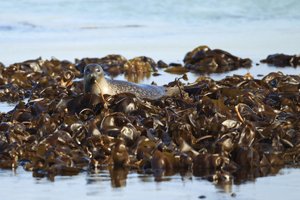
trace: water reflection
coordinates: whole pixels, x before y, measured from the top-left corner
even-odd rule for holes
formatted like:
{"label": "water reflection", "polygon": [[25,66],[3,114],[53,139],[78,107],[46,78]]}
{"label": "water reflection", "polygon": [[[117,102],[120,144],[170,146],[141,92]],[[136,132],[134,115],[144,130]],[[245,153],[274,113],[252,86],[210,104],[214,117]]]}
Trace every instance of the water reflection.
{"label": "water reflection", "polygon": [[[245,171],[236,173],[242,175],[246,181],[242,181],[237,185],[235,180],[233,184],[228,183],[216,184],[210,184],[201,177],[196,177],[190,172],[183,174],[178,173],[172,176],[168,177],[162,182],[154,182],[154,178],[152,174],[145,174],[129,173],[124,176],[127,172],[122,169],[118,172],[108,169],[100,169],[92,173],[87,174],[84,172],[76,176],[57,176],[53,183],[44,178],[31,178],[32,174],[19,168],[15,171],[0,169],[0,193],[3,199],[17,199],[21,198],[25,200],[33,199],[39,195],[39,198],[48,199],[50,193],[55,195],[55,199],[97,199],[101,198],[108,199],[136,199],[140,198],[147,199],[152,199],[158,196],[165,199],[196,199],[201,197],[208,199],[232,199],[233,196],[239,199],[265,199],[269,198],[276,199],[296,199],[299,195],[297,190],[300,174],[300,170],[294,167],[292,168],[284,168],[277,173],[277,170],[269,169],[269,176],[274,172],[277,176],[266,177],[257,179],[257,174],[253,176],[246,175]],[[255,190],[255,197],[252,195]],[[272,189],[272,193],[268,192]]]}
{"label": "water reflection", "polygon": [[111,186],[115,188],[120,187],[124,187],[126,186],[126,182],[127,176],[129,172],[129,169],[127,168],[114,168],[114,167],[109,170],[109,171],[111,179]]}
{"label": "water reflection", "polygon": [[[227,72],[221,73],[215,73],[209,74],[201,73],[187,72],[188,82],[191,83],[195,82],[200,76],[206,76],[211,78],[215,80],[220,80],[228,76],[237,75],[244,75],[248,73],[252,75],[255,78],[260,79],[264,76],[272,72],[280,71],[284,74],[290,74],[299,75],[300,72],[299,67],[293,67],[289,66],[285,67],[276,67],[271,65],[265,64],[261,64],[257,65],[253,64],[252,68],[242,68],[235,70]],[[159,74],[159,76],[155,76],[151,72],[135,74],[136,73],[128,74],[121,74],[114,77],[114,79],[125,80],[132,82],[146,84],[151,84],[153,81],[159,85],[163,85],[167,84],[182,76],[183,75],[178,75],[169,73],[164,71],[163,69],[159,69],[155,74]]]}
{"label": "water reflection", "polygon": [[[133,171],[128,168],[120,168],[109,167],[107,168],[103,168],[100,170],[94,170],[93,172],[89,173],[86,179],[88,185],[99,185],[103,183],[110,182],[110,186],[113,188],[120,188],[127,187],[127,183],[129,179],[138,179],[141,183],[158,182],[168,182],[176,180],[180,180],[182,182],[188,182],[199,179],[200,180],[205,180],[213,183],[218,190],[218,191],[230,194],[233,192],[233,185],[240,185],[252,182],[255,182],[257,178],[262,177],[273,176],[278,175],[282,168],[280,167],[273,167],[251,168],[243,168],[235,171],[230,174],[224,171],[208,169],[193,171],[177,171],[173,170],[166,172],[158,173],[154,171],[150,174],[141,173]],[[298,166],[290,166],[295,168]]]}
{"label": "water reflection", "polygon": [[136,83],[140,83],[144,81],[145,79],[149,79],[151,76],[151,72],[144,72],[146,73],[140,72],[136,72],[138,73],[127,73],[124,75],[127,81],[133,82]]}
{"label": "water reflection", "polygon": [[[87,185],[106,183],[104,182],[108,182],[112,183],[110,184],[112,188],[119,188],[126,187],[128,179],[137,178],[140,182],[144,183],[155,182],[167,182],[172,181],[179,178],[183,182],[187,181],[191,181],[193,179],[193,175],[191,171],[180,172],[174,171],[168,171],[167,173],[159,174],[160,175],[153,173],[145,173],[137,172],[133,171],[126,167],[125,168],[121,167],[113,168],[115,167],[106,167],[108,168],[103,168],[100,170],[95,170],[88,174],[87,180]],[[132,176],[133,174],[137,174],[137,176],[133,177]]]}
{"label": "water reflection", "polygon": [[234,178],[235,176],[234,183],[235,184],[241,184],[245,183],[249,181],[255,181],[255,179],[259,177],[272,176],[277,175],[282,168],[283,167],[279,167],[273,166],[275,167],[265,167],[250,169],[240,169],[233,173]]}
{"label": "water reflection", "polygon": [[[232,191],[228,189],[233,185],[237,185],[244,184],[250,182],[254,182],[258,177],[262,177],[273,176],[278,175],[282,167],[271,166],[273,167],[268,167],[246,168],[242,168],[234,171],[229,174],[228,172],[220,170],[206,169],[198,170],[193,172],[193,175],[209,181],[214,183],[218,188],[223,188],[221,189],[225,192],[230,192]],[[297,166],[292,166],[295,167]]]}
{"label": "water reflection", "polygon": [[111,187],[114,188],[125,187],[126,185],[127,178],[129,171],[129,169],[127,168],[119,168],[110,167],[106,168],[103,168],[100,170],[97,169],[92,171],[88,174],[87,180],[87,184],[92,184],[106,182],[111,182]]}

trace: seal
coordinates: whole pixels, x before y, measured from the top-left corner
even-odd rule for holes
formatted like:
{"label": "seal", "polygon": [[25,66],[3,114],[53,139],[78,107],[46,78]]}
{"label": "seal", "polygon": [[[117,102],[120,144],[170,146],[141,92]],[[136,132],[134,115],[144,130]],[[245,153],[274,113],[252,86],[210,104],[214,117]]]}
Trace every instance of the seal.
{"label": "seal", "polygon": [[104,76],[104,72],[102,66],[99,64],[88,64],[84,70],[84,89],[85,93],[92,93],[97,95],[101,94],[102,98],[104,94],[113,95],[124,93],[128,93],[135,94],[137,97],[142,98],[152,99],[152,100],[161,98],[167,93],[164,87],[160,86],[141,84],[137,84],[130,82],[118,80],[113,80],[109,79]]}

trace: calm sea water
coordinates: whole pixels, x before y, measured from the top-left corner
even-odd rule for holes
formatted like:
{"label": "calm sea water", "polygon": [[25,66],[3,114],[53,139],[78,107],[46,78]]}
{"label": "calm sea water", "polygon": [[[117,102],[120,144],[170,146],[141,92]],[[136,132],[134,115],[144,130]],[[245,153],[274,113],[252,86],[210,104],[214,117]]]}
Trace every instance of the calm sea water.
{"label": "calm sea water", "polygon": [[123,181],[123,187],[114,187],[114,180],[110,179],[110,175],[106,170],[98,174],[91,175],[83,173],[73,177],[63,176],[56,177],[55,181],[51,182],[46,179],[32,178],[31,173],[27,173],[20,169],[14,172],[10,171],[0,170],[0,189],[1,199],[10,200],[18,199],[27,200],[40,200],[53,199],[57,200],[64,199],[115,199],[138,200],[142,199],[146,200],[155,199],[194,200],[201,198],[217,200],[222,199],[228,200],[233,199],[247,200],[258,199],[265,199],[280,200],[284,199],[291,200],[295,200],[299,199],[299,179],[300,173],[299,169],[284,169],[276,176],[270,177],[258,178],[240,185],[217,185],[197,177],[175,175],[171,177],[166,177],[163,182],[154,182],[154,178],[150,175],[142,175],[134,173],[127,174],[127,179]]}
{"label": "calm sea water", "polygon": [[237,0],[163,0],[71,0],[0,0],[0,61],[7,64],[41,56],[45,58],[55,57],[72,60],[76,57],[100,57],[113,53],[121,54],[128,58],[143,55],[169,62],[181,62],[185,53],[200,45],[206,44],[213,48],[221,48],[239,56],[248,57],[258,60],[264,58],[269,54],[280,52],[292,54],[299,53],[300,39],[300,0],[251,0],[247,1]]}
{"label": "calm sea water", "polygon": [[142,1],[136,0],[47,0],[14,0],[6,1],[2,0],[0,3],[1,11],[0,18],[1,20],[0,25],[1,31],[10,31],[17,29],[27,31],[31,30],[54,31],[61,31],[102,27],[125,27],[148,26],[160,24],[164,25],[189,26],[200,26],[206,24],[227,24],[245,23],[257,21],[285,21],[285,23],[294,23],[300,20],[300,2],[297,0],[251,0],[247,1],[237,0],[225,0],[221,1],[215,0],[166,0],[162,1],[158,0],[146,0]]}

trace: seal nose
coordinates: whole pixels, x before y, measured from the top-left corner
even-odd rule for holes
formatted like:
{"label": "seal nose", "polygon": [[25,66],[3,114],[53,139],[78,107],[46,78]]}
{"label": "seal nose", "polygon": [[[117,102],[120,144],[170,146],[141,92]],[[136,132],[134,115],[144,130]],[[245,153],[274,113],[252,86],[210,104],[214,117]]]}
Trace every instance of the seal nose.
{"label": "seal nose", "polygon": [[95,83],[96,79],[96,78],[92,73],[89,80],[90,83]]}

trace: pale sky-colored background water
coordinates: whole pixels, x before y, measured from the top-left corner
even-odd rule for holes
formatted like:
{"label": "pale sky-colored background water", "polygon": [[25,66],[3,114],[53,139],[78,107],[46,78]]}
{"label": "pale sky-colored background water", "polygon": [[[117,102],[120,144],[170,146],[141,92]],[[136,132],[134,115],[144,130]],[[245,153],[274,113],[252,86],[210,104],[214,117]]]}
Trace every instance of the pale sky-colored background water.
{"label": "pale sky-colored background water", "polygon": [[[67,59],[71,61],[75,58],[92,57],[102,57],[109,54],[120,54],[128,58],[144,55],[151,57],[157,60],[161,59],[167,62],[181,62],[187,52],[200,45],[207,45],[213,49],[219,48],[241,57],[250,57],[254,63],[252,69],[243,69],[223,74],[212,74],[211,78],[220,79],[227,75],[251,73],[255,76],[259,74],[265,75],[272,71],[282,71],[288,74],[299,74],[299,68],[277,68],[264,65],[258,66],[254,65],[271,53],[299,54],[300,40],[300,1],[294,0],[281,1],[275,0],[252,0],[248,1],[234,0],[219,1],[215,0],[168,0],[164,1],[152,0],[140,1],[136,0],[120,1],[114,0],[110,1],[100,0],[12,0],[8,1],[0,0],[0,61],[7,65],[41,56],[45,59],[49,59],[53,56],[60,59]],[[174,80],[174,76],[169,75],[162,78],[157,78],[144,79],[144,83],[150,83],[155,79],[159,86]],[[189,78],[192,83],[198,76],[191,74]]]}
{"label": "pale sky-colored background water", "polygon": [[[129,58],[142,55],[149,56],[157,60],[161,59],[167,62],[182,62],[185,53],[200,45],[207,45],[213,48],[219,48],[241,57],[249,57],[256,63],[271,53],[300,54],[300,0],[251,0],[247,1],[237,0],[167,0],[163,1],[159,0],[16,0],[0,0],[0,61],[6,65],[41,56],[46,59],[53,57],[72,61],[76,58],[91,57],[102,57],[108,54],[117,53]],[[142,181],[141,175],[133,173],[128,175],[126,187],[117,189],[111,187],[109,174],[104,172],[99,177],[91,176],[85,173],[72,177],[57,177],[55,182],[50,182],[45,179],[40,180],[33,178],[31,174],[18,169],[16,173],[9,170],[0,170],[0,191],[1,199],[91,199],[142,199],[151,199],[156,198],[163,199],[197,199],[201,195],[205,195],[209,199],[232,199],[230,192],[236,193],[236,199],[300,199],[298,190],[300,175],[299,169],[284,169],[276,176],[259,178],[255,180],[238,186],[234,185],[229,193],[225,193],[223,189],[216,187],[211,183],[194,177],[181,180],[180,176],[171,177],[170,181],[158,183],[153,181],[151,176]],[[283,71],[289,74],[300,74],[299,68],[277,68],[264,65],[254,66],[250,69],[244,69],[219,75],[213,73],[212,78],[219,79],[226,75],[251,73],[255,75],[260,74],[266,74],[272,71]],[[160,85],[173,80],[176,76],[164,75]],[[152,82],[153,78],[143,80],[146,84]],[[198,75],[189,75],[191,82]]]}
{"label": "pale sky-colored background water", "polygon": [[189,0],[185,1],[177,0],[146,0],[142,1],[136,0],[121,1],[117,0],[12,0],[8,1],[0,0],[0,61],[7,64],[41,56],[48,58],[54,56],[60,59],[70,59],[88,57],[100,57],[113,53],[121,54],[128,58],[143,55],[169,62],[182,61],[185,53],[197,46],[205,44],[213,48],[221,48],[241,57],[249,57],[257,61],[272,53],[282,52],[290,54],[299,54],[300,38],[300,2],[296,0],[251,0],[247,1],[237,0]]}
{"label": "pale sky-colored background water", "polygon": [[[154,178],[150,175],[142,175],[134,173],[129,174],[126,181],[126,186],[121,188],[115,188],[111,187],[111,182],[110,177],[107,171],[102,172],[101,174],[91,175],[84,173],[71,177],[58,176],[53,183],[45,179],[40,179],[31,177],[31,173],[27,173],[20,169],[15,172],[10,171],[0,170],[0,189],[1,199],[10,200],[20,199],[24,200],[73,199],[71,200],[80,199],[119,199],[138,200],[143,199],[147,200],[153,199],[194,200],[199,199],[200,196],[205,196],[205,199],[223,199],[228,200],[232,199],[249,200],[255,199],[290,200],[299,200],[299,178],[300,174],[299,169],[282,169],[277,176],[258,178],[240,185],[229,185],[221,187],[200,178],[187,176],[183,177],[177,175],[170,177],[168,181],[158,182],[154,182]],[[231,196],[235,193],[235,197]]]}

